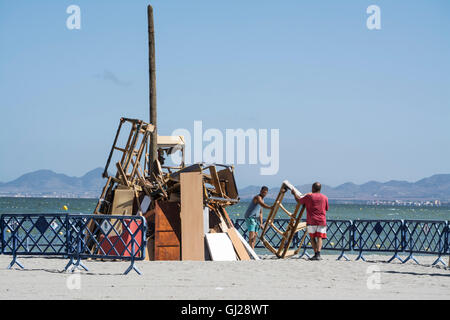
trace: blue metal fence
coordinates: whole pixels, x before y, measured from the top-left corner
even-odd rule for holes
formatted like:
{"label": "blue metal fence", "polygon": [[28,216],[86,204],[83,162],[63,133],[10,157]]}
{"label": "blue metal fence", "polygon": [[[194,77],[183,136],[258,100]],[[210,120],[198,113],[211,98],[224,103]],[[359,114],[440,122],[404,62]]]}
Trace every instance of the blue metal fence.
{"label": "blue metal fence", "polygon": [[[323,249],[328,250],[336,250],[342,252],[338,258],[339,261],[343,257],[347,260],[349,260],[345,254],[346,251],[352,250],[352,221],[348,220],[333,220],[328,223],[327,230],[327,241],[324,241],[323,245]],[[308,247],[312,248],[311,246]]]}
{"label": "blue metal fence", "polygon": [[58,214],[36,215],[3,215],[0,217],[2,233],[2,254],[9,255],[17,254],[24,255],[61,255],[67,253],[67,216]]}
{"label": "blue metal fence", "polygon": [[360,252],[356,260],[361,259],[365,261],[363,254],[363,252],[393,252],[394,254],[392,258],[387,262],[390,262],[396,258],[402,261],[397,252],[403,251],[403,238],[402,240],[403,232],[403,220],[355,220],[353,223],[353,250]]}
{"label": "blue metal fence", "polygon": [[147,228],[146,221],[143,217],[137,216],[82,215],[66,214],[4,214],[0,216],[1,242],[1,253],[5,255],[12,255],[13,258],[8,268],[12,268],[16,263],[20,268],[24,267],[17,259],[17,255],[50,256],[57,256],[71,259],[64,270],[83,268],[87,271],[87,267],[82,263],[82,259],[89,259],[119,260],[132,261],[125,274],[129,273],[132,269],[141,274],[135,265],[135,261],[145,259],[146,237]]}
{"label": "blue metal fence", "polygon": [[413,220],[406,220],[404,223],[404,251],[410,254],[405,260],[405,262],[411,259],[417,263],[418,263],[413,253],[418,253],[422,254],[433,253],[438,254],[438,257],[434,264],[440,262],[445,264],[441,258],[442,254],[449,253],[449,237],[448,222],[444,221],[439,222],[437,221]]}
{"label": "blue metal fence", "polygon": [[[333,220],[329,219],[327,222],[327,240],[323,242],[323,250],[333,250],[342,252],[337,259],[346,258],[345,252],[354,251],[358,253],[357,260],[361,259],[365,260],[363,252],[394,253],[388,262],[397,259],[404,263],[411,259],[417,263],[419,263],[413,254],[433,254],[438,255],[437,260],[433,262],[433,266],[439,262],[446,265],[441,257],[446,254],[450,254],[450,229],[448,221],[404,220]],[[235,226],[243,235],[247,240],[247,232],[244,219],[238,219],[234,221]],[[307,255],[309,256],[306,250],[311,248],[309,236],[307,236],[302,247],[304,249],[300,256]],[[283,231],[289,222],[289,219],[277,219],[274,221]],[[280,243],[280,237],[275,235],[267,238],[271,245],[275,247]],[[299,237],[297,233],[291,246],[296,247],[299,243]],[[406,253],[410,255],[403,260],[400,258],[399,253]],[[255,248],[265,248],[262,243],[258,241]]]}
{"label": "blue metal fence", "polygon": [[[9,269],[16,264],[23,269],[22,265],[17,259],[18,255],[58,256],[71,259],[65,269],[75,270],[80,267],[86,269],[82,262],[83,259],[125,260],[132,263],[125,273],[133,269],[140,274],[134,262],[145,258],[146,238],[147,226],[144,218],[137,216],[118,216],[55,214],[2,214],[0,218],[0,253],[13,256]],[[323,244],[323,250],[341,251],[338,259],[347,258],[346,252],[354,251],[359,253],[357,259],[364,259],[364,252],[395,253],[388,262],[396,258],[404,263],[410,260],[418,262],[414,254],[434,254],[439,256],[432,264],[445,263],[441,257],[450,253],[450,229],[448,221],[408,220],[331,220],[327,221],[327,239]],[[270,229],[266,239],[276,248],[282,240],[278,233]],[[245,219],[238,219],[234,221],[235,228],[243,234],[244,238],[248,238]],[[277,219],[273,222],[281,230],[285,230],[290,219]],[[300,255],[308,255],[307,250],[311,248],[309,236],[307,236],[302,247],[303,251]],[[292,241],[291,248],[298,247],[300,240],[298,233]],[[255,248],[266,248],[258,239]],[[403,260],[397,254],[404,253],[409,255]]]}

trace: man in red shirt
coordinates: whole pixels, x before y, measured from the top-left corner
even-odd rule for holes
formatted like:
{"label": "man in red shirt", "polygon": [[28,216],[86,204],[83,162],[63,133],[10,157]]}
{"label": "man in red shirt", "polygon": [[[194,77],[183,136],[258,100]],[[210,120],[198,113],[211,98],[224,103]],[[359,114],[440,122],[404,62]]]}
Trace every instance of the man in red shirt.
{"label": "man in red shirt", "polygon": [[306,206],[307,216],[307,231],[310,236],[311,242],[315,255],[309,260],[323,260],[320,256],[320,252],[322,248],[322,239],[326,239],[326,213],[329,209],[328,198],[324,195],[320,193],[321,189],[321,185],[319,182],[315,182],[312,186],[312,193],[309,193],[303,196],[300,196],[293,191],[293,195],[298,203]]}

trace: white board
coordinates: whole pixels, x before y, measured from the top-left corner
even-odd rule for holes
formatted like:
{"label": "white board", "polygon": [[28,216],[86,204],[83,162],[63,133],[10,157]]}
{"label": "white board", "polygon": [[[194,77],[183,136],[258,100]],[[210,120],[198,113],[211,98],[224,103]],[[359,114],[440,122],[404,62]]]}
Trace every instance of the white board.
{"label": "white board", "polygon": [[151,201],[150,197],[146,196],[145,196],[141,204],[141,208],[143,212],[142,212],[143,214],[147,213],[149,206],[151,202]]}
{"label": "white board", "polygon": [[261,260],[254,250],[253,250],[249,244],[243,237],[240,233],[240,232],[236,230],[236,232],[239,238],[243,244],[250,256],[255,260]]}
{"label": "white board", "polygon": [[204,207],[203,215],[204,219],[204,234],[207,235],[205,234],[209,233],[209,209],[208,207]]}
{"label": "white board", "polygon": [[212,261],[237,261],[237,257],[232,243],[230,239],[226,233],[207,233],[206,236],[206,240]]}

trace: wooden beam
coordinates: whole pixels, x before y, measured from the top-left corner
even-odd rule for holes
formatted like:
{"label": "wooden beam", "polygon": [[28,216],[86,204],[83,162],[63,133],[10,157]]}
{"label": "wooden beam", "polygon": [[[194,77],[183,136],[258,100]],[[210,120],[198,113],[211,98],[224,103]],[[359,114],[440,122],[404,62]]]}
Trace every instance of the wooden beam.
{"label": "wooden beam", "polygon": [[157,153],[157,107],[156,84],[156,69],[155,46],[155,42],[153,10],[152,6],[148,4],[148,29],[149,51],[149,91],[150,113],[150,122],[154,127],[153,131],[150,138],[150,148],[149,152],[150,156],[149,167],[149,176],[154,171],[153,167],[158,156]]}
{"label": "wooden beam", "polygon": [[202,174],[198,172],[192,172],[188,173],[182,173],[180,177],[181,189],[181,244],[182,260],[205,261],[204,250],[204,233],[203,200],[203,185]]}
{"label": "wooden beam", "polygon": [[130,185],[125,172],[120,163],[119,161],[116,165],[118,172],[122,182],[125,186],[130,187]]}
{"label": "wooden beam", "polygon": [[235,228],[231,228],[229,229],[228,229],[227,233],[231,240],[238,257],[241,260],[251,260],[249,255],[243,244],[236,233],[237,232],[238,232]]}

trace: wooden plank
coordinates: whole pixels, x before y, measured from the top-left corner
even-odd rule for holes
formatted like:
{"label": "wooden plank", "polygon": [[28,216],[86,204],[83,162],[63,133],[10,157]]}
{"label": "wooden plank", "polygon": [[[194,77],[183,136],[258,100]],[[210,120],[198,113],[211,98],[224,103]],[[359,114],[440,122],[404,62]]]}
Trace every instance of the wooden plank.
{"label": "wooden plank", "polygon": [[119,176],[121,179],[122,183],[128,187],[130,187],[130,185],[125,172],[120,163],[116,163],[117,171],[118,169]]}
{"label": "wooden plank", "polygon": [[203,261],[205,260],[204,249],[204,227],[203,204],[203,185],[202,174],[198,172],[191,172],[187,173],[183,173],[180,175],[181,209],[181,244],[182,260]]}
{"label": "wooden plank", "polygon": [[222,213],[225,218],[225,220],[227,223],[228,228],[233,228],[234,226],[227,212],[224,207],[219,207],[219,208],[222,212]]}
{"label": "wooden plank", "polygon": [[237,259],[236,254],[234,250],[233,245],[230,239],[226,233],[210,233],[206,235],[206,240],[212,261],[236,261]]}
{"label": "wooden plank", "polygon": [[228,229],[227,233],[231,240],[238,256],[240,260],[251,260],[249,255],[243,244],[236,233],[239,232],[234,228],[230,228],[232,229]]}
{"label": "wooden plank", "polygon": [[157,201],[155,205],[155,251],[154,249],[155,260],[160,261],[180,260],[181,256],[181,248],[180,244],[181,238],[181,229],[179,212],[179,207],[177,203],[163,202]]}
{"label": "wooden plank", "polygon": [[243,244],[249,254],[253,259],[257,260],[261,260],[254,250],[251,247],[248,243],[238,231],[237,234],[237,235]]}

